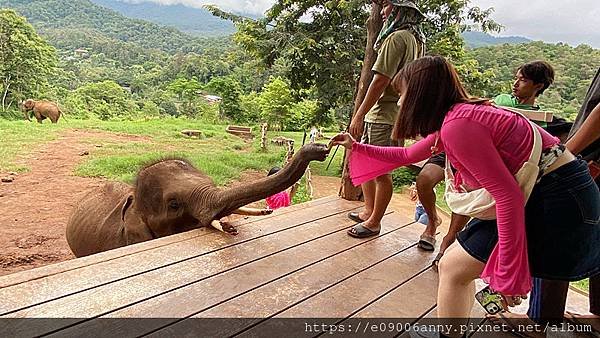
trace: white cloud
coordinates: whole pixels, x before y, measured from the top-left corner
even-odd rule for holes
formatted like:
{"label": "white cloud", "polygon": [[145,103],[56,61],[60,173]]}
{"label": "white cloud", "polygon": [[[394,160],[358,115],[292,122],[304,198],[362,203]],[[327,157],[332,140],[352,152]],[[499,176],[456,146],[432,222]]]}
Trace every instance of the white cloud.
{"label": "white cloud", "polygon": [[255,15],[263,15],[265,11],[271,7],[275,0],[120,0],[122,1],[131,3],[152,2],[167,5],[181,4],[189,7],[202,8],[203,5],[212,4],[224,10],[231,11],[238,13],[245,13]]}
{"label": "white cloud", "polygon": [[519,0],[472,0],[471,4],[479,6],[483,8],[494,7],[495,12],[492,16],[496,21],[505,26],[505,30],[499,35],[515,35],[524,36],[536,40],[542,40],[548,42],[563,42],[573,45],[584,43],[600,49],[600,2],[596,0],[562,0],[558,1],[538,0],[529,0],[525,1]]}

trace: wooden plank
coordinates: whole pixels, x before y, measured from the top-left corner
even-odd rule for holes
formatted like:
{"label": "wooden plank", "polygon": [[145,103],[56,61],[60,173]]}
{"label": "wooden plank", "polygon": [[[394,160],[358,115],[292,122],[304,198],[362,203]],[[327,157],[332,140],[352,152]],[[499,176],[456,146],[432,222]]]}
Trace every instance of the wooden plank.
{"label": "wooden plank", "polygon": [[404,284],[399,285],[392,291],[352,316],[352,318],[409,318],[416,319],[425,315],[436,305],[438,281],[438,274],[430,268],[415,276]]}
{"label": "wooden plank", "polygon": [[[269,318],[292,307],[308,298],[312,297],[376,265],[383,264],[397,256],[410,256],[414,254],[417,239],[422,230],[422,226],[414,223],[406,227],[325,260],[319,262],[279,280],[268,284],[193,316],[192,318],[247,318],[247,320],[240,320],[230,321],[226,327],[217,327],[214,322],[191,319],[185,320],[154,333],[153,336],[177,336],[192,329],[196,332],[200,331],[207,336],[230,336],[260,322],[262,318]],[[389,215],[389,221],[398,223],[402,221],[395,215]]]}
{"label": "wooden plank", "polygon": [[[434,252],[428,252],[415,248],[410,256],[396,262],[394,267],[389,267],[380,271],[381,267],[375,267],[318,295],[277,316],[280,317],[304,318],[311,317],[329,317],[344,318],[353,314],[374,299],[372,296],[377,296],[394,288],[424,269],[429,268],[435,256]],[[423,225],[417,224],[411,236],[415,243],[423,230]],[[370,286],[365,289],[365,285]]]}
{"label": "wooden plank", "polygon": [[[280,216],[282,218],[272,218],[248,224],[238,236],[231,236],[214,230],[204,236],[197,236],[181,241],[138,252],[111,260],[100,262],[74,270],[70,270],[62,273],[0,289],[0,298],[4,299],[0,304],[0,311],[3,315],[78,292],[84,292],[98,286],[139,276],[148,271],[155,273],[160,273],[167,267],[198,258],[204,255],[215,256],[219,251],[241,243],[251,242],[297,228],[301,228],[307,223],[318,217],[329,217],[335,214],[341,218],[346,218],[346,212],[354,208],[356,203],[339,199],[332,202],[319,206],[317,211],[311,208]],[[228,259],[221,256],[223,261]]]}
{"label": "wooden plank", "polygon": [[[76,313],[77,317],[82,313],[85,317],[102,314],[94,309],[101,303],[102,309],[111,309],[100,318],[137,318],[150,316],[156,318],[179,318],[188,317],[217,305],[302,269],[332,256],[377,239],[358,240],[347,235],[346,230],[353,223],[341,215],[313,223],[300,229],[296,233],[288,232],[282,233],[270,242],[258,243],[252,247],[235,246],[231,250],[237,250],[236,254],[228,255],[229,259],[239,259],[241,251],[245,256],[254,251],[267,251],[271,253],[233,269],[221,269],[222,273],[212,275],[205,278],[199,278],[197,270],[189,263],[178,269],[174,266],[168,272],[154,278],[147,274],[120,287],[127,290],[118,294],[119,304],[115,304],[114,299],[105,299],[112,289],[96,290],[95,294],[73,297],[59,308],[85,305],[85,311]],[[107,335],[118,334],[127,336],[145,334],[161,326],[151,327],[157,322],[146,323],[145,327],[132,327],[123,322],[115,322],[107,332],[102,326],[104,322],[92,320],[59,333],[77,336],[97,332]],[[392,224],[385,218],[381,237],[412,222],[405,218],[399,225],[397,217]],[[139,290],[140,286],[152,284],[154,290]],[[181,284],[182,279],[195,278],[191,283]],[[283,246],[284,250],[278,251],[268,247]],[[202,265],[210,264],[213,260],[204,259]],[[118,287],[116,282],[111,288]],[[154,285],[162,286],[158,290]],[[181,287],[173,288],[178,283]],[[302,241],[308,237],[310,241]],[[56,309],[54,305],[49,311]],[[138,294],[131,298],[132,293]]]}
{"label": "wooden plank", "polygon": [[[128,246],[80,258],[62,262],[4,276],[0,276],[0,288],[3,288],[45,277],[76,269],[81,268],[115,259],[147,250],[157,249],[156,248],[191,239],[196,237],[214,233],[212,229],[201,228],[183,233],[165,237]],[[318,206],[322,206],[329,203],[339,202],[342,198],[335,196],[328,196],[323,198],[284,208],[280,208],[270,215],[257,217],[251,217],[235,222],[236,226],[243,226],[258,222],[264,223],[271,218],[291,213],[296,213],[304,209]],[[358,206],[362,205],[358,202],[354,202]],[[242,227],[239,232],[244,231]]]}
{"label": "wooden plank", "polygon": [[345,320],[336,324],[350,329],[355,328],[355,333],[366,335],[370,337],[393,337],[401,334],[411,327],[418,319],[428,314],[436,306],[438,278],[438,274],[430,268],[426,268],[402,284],[397,285],[396,288],[389,291],[380,298],[375,301]]}
{"label": "wooden plank", "polygon": [[[61,317],[88,318],[103,315],[120,318],[125,317],[149,317],[177,318],[193,314],[199,308],[212,306],[228,298],[252,289],[259,285],[310,262],[321,260],[323,255],[364,243],[346,235],[345,230],[353,224],[343,213],[317,221],[279,233],[275,236],[266,236],[207,254],[187,261],[183,264],[176,264],[163,269],[147,272],[138,276],[105,285],[10,314],[10,317]],[[386,225],[386,231],[390,231],[402,225]],[[36,335],[41,332],[27,332]]]}
{"label": "wooden plank", "polygon": [[[393,290],[424,270],[429,269],[430,263],[433,258],[433,254],[414,247],[404,255],[399,255],[358,274],[310,298],[279,314],[244,333],[244,335],[255,336],[264,336],[264,333],[274,333],[281,329],[280,318],[319,318],[318,325],[337,325],[341,323],[341,318],[346,318],[352,316]],[[422,231],[422,227],[417,226],[412,235],[412,240],[416,243],[419,235]]]}

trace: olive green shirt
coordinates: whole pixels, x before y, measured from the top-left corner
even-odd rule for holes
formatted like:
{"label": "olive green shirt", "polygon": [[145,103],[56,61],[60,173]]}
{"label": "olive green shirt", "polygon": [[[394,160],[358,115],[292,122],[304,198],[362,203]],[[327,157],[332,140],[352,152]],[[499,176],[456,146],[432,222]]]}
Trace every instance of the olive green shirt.
{"label": "olive green shirt", "polygon": [[[411,32],[404,30],[399,30],[389,35],[383,42],[378,51],[377,59],[372,69],[373,71],[392,79],[400,69],[401,69],[408,63],[424,55],[424,49]],[[399,97],[390,84],[386,88],[379,99],[366,115],[364,121],[370,123],[378,123],[394,125],[398,111],[397,101]]]}

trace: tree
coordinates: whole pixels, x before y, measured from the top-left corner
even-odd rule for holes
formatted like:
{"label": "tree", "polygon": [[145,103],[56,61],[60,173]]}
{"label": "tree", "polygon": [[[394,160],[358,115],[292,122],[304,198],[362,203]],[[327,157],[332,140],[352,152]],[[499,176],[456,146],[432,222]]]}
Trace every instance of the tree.
{"label": "tree", "polygon": [[78,109],[84,109],[91,112],[101,119],[106,120],[116,118],[132,117],[136,114],[139,108],[129,93],[114,81],[102,81],[104,82],[92,83],[82,86],[75,91],[74,96],[71,100],[75,105],[79,105]]}
{"label": "tree", "polygon": [[278,77],[276,78],[271,78],[269,83],[265,85],[259,96],[258,101],[260,105],[262,117],[273,129],[280,130],[286,130],[287,125],[291,118],[291,111],[293,100],[289,86],[282,78]]}
{"label": "tree", "polygon": [[198,98],[198,92],[202,89],[202,85],[196,80],[190,80],[183,78],[178,78],[178,79],[170,83],[167,87],[168,90],[175,94],[182,103],[183,107],[183,112],[189,116],[194,115],[193,102]]}
{"label": "tree", "polygon": [[[271,66],[281,59],[289,65],[286,77],[290,80],[292,88],[298,92],[302,89],[315,88],[319,105],[319,113],[324,114],[333,108],[343,111],[354,111],[342,108],[351,104],[355,89],[367,90],[371,75],[369,71],[373,60],[372,46],[379,31],[379,0],[372,6],[370,16],[367,9],[371,1],[359,0],[278,0],[269,10],[264,19],[255,20],[224,12],[214,6],[206,6],[213,14],[232,21],[236,24],[238,30],[233,39],[252,54],[263,61],[266,66]],[[417,3],[428,19],[424,26],[428,49],[446,56],[456,62],[462,61],[464,50],[460,33],[467,28],[466,22],[471,21],[485,31],[501,29],[499,25],[489,18],[491,11],[469,6],[468,0],[422,0]],[[361,93],[356,90],[355,108],[362,102]],[[463,71],[476,71],[470,62],[463,67]],[[358,76],[361,63],[363,65],[362,80]],[[343,177],[343,186],[352,186]],[[342,191],[342,196],[353,199],[358,196],[347,196]],[[471,78],[478,80],[482,77],[476,76]],[[309,20],[300,20],[308,16]],[[368,16],[370,24],[366,26]],[[370,41],[365,40],[370,35]]]}
{"label": "tree", "polygon": [[12,10],[6,9],[0,9],[0,67],[2,111],[8,110],[15,101],[20,101],[28,97],[34,97],[41,89],[47,85],[49,76],[53,73],[57,63],[56,50],[39,36],[25,18],[18,15]]}
{"label": "tree", "polygon": [[231,76],[226,76],[224,77],[216,77],[211,79],[209,83],[205,87],[206,90],[221,97],[220,110],[222,116],[239,122],[244,117],[240,105],[240,99],[241,91],[239,83]]}
{"label": "tree", "polygon": [[[314,87],[320,115],[326,116],[331,109],[339,111],[351,111],[353,96],[365,57],[373,57],[366,43],[367,31],[366,25],[371,2],[367,0],[278,0],[267,12],[265,18],[255,20],[224,12],[214,6],[206,6],[213,14],[234,22],[238,29],[234,36],[234,41],[240,45],[248,52],[262,61],[266,67],[271,67],[280,62],[287,66],[284,74],[296,94],[301,96],[302,90]],[[489,18],[491,11],[468,6],[468,0],[423,0],[418,3],[428,18],[424,28],[428,41],[428,49],[459,61],[463,52],[463,45],[460,33],[467,28],[466,22],[471,21],[484,30],[497,30],[501,27]],[[378,11],[371,13],[371,22],[380,20]],[[376,36],[380,27],[370,27]]]}

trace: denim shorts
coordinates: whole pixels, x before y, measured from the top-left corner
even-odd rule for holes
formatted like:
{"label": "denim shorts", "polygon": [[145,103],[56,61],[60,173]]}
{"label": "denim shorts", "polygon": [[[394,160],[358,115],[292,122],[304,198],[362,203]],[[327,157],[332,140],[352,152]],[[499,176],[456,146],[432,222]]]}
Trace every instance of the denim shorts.
{"label": "denim shorts", "polygon": [[[525,209],[527,242],[529,262],[532,276],[540,278],[569,281],[580,280],[600,273],[600,193],[598,187],[591,177],[584,161],[577,159],[544,176],[534,188]],[[496,221],[473,219],[457,236],[458,242],[473,257],[483,262],[487,261],[498,240]]]}
{"label": "denim shorts", "polygon": [[415,221],[418,222],[422,224],[428,225],[429,223],[428,215],[427,214],[423,206],[421,205],[417,205],[415,209]]}

